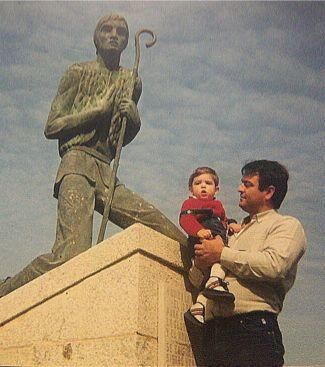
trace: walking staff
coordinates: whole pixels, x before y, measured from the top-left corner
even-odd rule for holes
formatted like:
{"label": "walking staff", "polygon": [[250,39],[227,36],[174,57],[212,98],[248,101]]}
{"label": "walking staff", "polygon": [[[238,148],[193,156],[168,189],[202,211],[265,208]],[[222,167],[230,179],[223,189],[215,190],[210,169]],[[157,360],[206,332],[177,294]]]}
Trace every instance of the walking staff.
{"label": "walking staff", "polygon": [[[121,127],[113,165],[113,169],[110,177],[109,186],[108,198],[103,214],[99,233],[97,243],[99,243],[103,241],[110,212],[115,189],[115,186],[120,157],[124,139],[126,127],[127,120],[125,115],[122,120],[122,125]],[[151,30],[147,29],[142,29],[137,32],[135,36],[135,48],[136,52],[134,65],[132,73],[132,78],[131,87],[127,92],[129,98],[132,98],[134,87],[138,76],[138,72],[140,57],[140,35],[144,33],[149,33],[152,37],[152,41],[145,44],[147,48],[151,47],[155,44],[157,39],[155,34]]]}

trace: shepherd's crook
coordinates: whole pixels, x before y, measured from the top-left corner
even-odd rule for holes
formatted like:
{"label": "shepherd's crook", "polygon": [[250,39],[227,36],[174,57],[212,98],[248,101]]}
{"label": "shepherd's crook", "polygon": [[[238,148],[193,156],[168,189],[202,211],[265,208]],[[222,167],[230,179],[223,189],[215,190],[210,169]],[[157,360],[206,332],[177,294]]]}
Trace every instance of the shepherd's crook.
{"label": "shepherd's crook", "polygon": [[[102,220],[98,237],[97,244],[103,241],[110,212],[115,189],[115,185],[118,167],[125,133],[127,120],[126,117],[123,117],[120,132],[115,155],[112,173],[110,177],[109,184],[109,188],[107,200],[104,210]],[[146,48],[152,47],[156,42],[156,36],[151,30],[147,29],[143,29],[138,31],[135,35],[135,48],[136,50],[134,66],[132,72],[132,87],[129,92],[129,98],[132,98],[134,88],[138,74],[138,70],[140,57],[140,45],[139,38],[142,33],[149,33],[152,37],[152,41],[146,43]]]}

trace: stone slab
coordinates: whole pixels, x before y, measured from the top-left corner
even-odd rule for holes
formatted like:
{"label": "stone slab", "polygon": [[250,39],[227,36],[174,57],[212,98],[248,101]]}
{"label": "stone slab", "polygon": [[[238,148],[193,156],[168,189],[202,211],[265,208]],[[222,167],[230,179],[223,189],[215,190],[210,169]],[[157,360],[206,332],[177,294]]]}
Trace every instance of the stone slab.
{"label": "stone slab", "polygon": [[189,307],[191,300],[190,294],[185,290],[180,244],[140,224],[135,224],[59,267],[25,285],[0,300],[0,366],[145,366],[190,366],[194,364],[183,322],[183,312]]}

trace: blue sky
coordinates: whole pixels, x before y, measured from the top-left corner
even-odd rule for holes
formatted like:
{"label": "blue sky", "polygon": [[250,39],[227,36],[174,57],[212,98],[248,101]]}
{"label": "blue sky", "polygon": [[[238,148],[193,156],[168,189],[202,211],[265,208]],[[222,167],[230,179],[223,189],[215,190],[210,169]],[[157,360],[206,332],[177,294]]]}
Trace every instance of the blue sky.
{"label": "blue sky", "polygon": [[[180,206],[187,193],[187,178],[195,167],[206,164],[216,169],[221,179],[221,190],[219,197],[223,202],[229,216],[240,219],[245,215],[238,207],[238,194],[236,190],[240,180],[240,169],[247,160],[258,159],[278,160],[287,166],[291,174],[289,192],[280,212],[297,216],[304,225],[308,239],[308,250],[300,265],[296,284],[287,297],[280,321],[287,351],[286,362],[290,365],[325,364],[324,339],[324,219],[324,53],[325,13],[324,2],[120,2],[0,2],[0,102],[1,112],[0,135],[0,174],[1,240],[0,277],[14,274],[36,256],[50,250],[54,242],[56,217],[56,201],[52,196],[52,188],[59,160],[56,141],[46,141],[43,132],[50,105],[64,70],[72,63],[94,59],[95,53],[92,37],[98,17],[113,12],[126,16],[131,34],[128,48],[122,58],[122,65],[132,67],[134,58],[133,35],[139,28],[151,28],[158,34],[158,43],[151,49],[142,48],[140,72],[143,82],[143,92],[139,104],[143,127],[137,137],[122,153],[119,176],[124,183],[158,207],[176,223]],[[110,234],[118,230],[111,226]]]}

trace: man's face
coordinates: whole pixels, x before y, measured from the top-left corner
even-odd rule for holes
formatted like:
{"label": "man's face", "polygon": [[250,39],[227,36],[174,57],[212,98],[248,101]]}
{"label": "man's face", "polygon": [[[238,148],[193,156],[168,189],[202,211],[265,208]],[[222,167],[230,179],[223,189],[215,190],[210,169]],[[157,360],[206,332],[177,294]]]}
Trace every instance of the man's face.
{"label": "man's face", "polygon": [[207,173],[204,173],[194,178],[192,185],[191,190],[190,190],[193,196],[200,199],[212,199],[215,195],[219,189],[215,184],[214,180],[211,174]]}
{"label": "man's face", "polygon": [[251,215],[255,215],[256,214],[264,211],[270,209],[269,204],[269,200],[272,196],[272,192],[268,189],[264,191],[259,190],[259,175],[253,175],[251,176],[243,176],[241,182],[240,186],[238,188],[238,192],[240,193],[239,206],[245,211]]}
{"label": "man's face", "polygon": [[105,51],[110,51],[117,52],[121,53],[125,48],[127,44],[128,40],[128,31],[125,25],[124,21],[116,19],[116,20],[111,19],[104,23],[103,23],[101,27],[98,32],[98,49]]}

